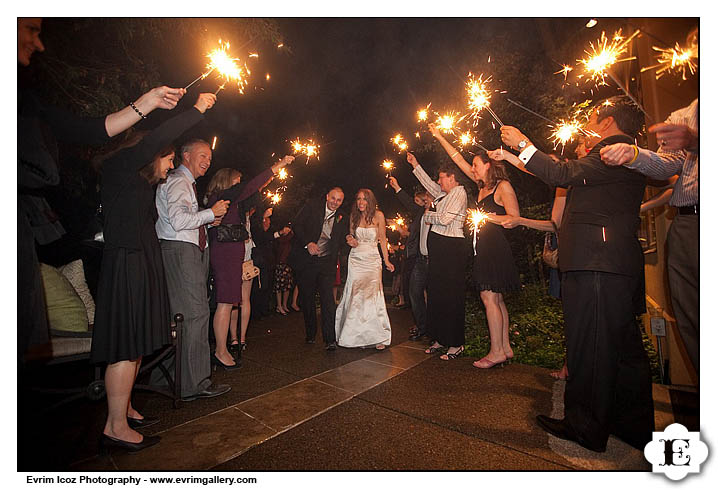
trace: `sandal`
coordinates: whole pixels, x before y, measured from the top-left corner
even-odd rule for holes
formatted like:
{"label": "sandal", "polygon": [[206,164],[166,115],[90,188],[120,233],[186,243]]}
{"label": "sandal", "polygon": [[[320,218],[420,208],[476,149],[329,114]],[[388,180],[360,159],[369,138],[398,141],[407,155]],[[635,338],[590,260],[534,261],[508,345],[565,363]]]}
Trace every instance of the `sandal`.
{"label": "sandal", "polygon": [[376,350],[385,350],[387,346],[383,344],[377,344],[375,347]]}
{"label": "sandal", "polygon": [[502,367],[507,360],[507,359],[500,361],[492,361],[485,357],[473,363],[473,366],[482,369],[487,369],[495,367],[495,366]]}
{"label": "sandal", "polygon": [[445,360],[452,360],[457,358],[462,354],[464,350],[464,346],[462,346],[453,353],[449,353],[448,350],[444,355],[440,356],[440,359]]}
{"label": "sandal", "polygon": [[435,344],[425,350],[425,354],[434,354],[444,349],[444,348],[445,347],[440,344],[436,343]]}
{"label": "sandal", "polygon": [[276,307],[275,309],[276,313],[278,313],[284,316],[287,316],[288,314],[288,312],[279,307]]}

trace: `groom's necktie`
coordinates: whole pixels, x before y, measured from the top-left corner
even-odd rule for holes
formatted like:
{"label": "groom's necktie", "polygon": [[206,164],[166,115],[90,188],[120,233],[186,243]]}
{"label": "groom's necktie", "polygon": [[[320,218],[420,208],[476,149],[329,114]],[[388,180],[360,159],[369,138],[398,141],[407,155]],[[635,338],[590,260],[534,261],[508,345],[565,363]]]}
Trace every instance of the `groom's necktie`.
{"label": "groom's necktie", "polygon": [[[201,225],[199,228],[199,242],[198,244],[201,251],[204,251],[207,242],[206,237],[206,232],[205,225]],[[192,185],[195,197],[199,203],[197,192],[196,183],[193,182]]]}
{"label": "groom's necktie", "polygon": [[317,243],[319,250],[318,256],[321,257],[328,255],[329,242],[331,238],[332,227],[333,227],[336,211],[332,211],[329,215],[325,217],[323,223],[320,238]]}

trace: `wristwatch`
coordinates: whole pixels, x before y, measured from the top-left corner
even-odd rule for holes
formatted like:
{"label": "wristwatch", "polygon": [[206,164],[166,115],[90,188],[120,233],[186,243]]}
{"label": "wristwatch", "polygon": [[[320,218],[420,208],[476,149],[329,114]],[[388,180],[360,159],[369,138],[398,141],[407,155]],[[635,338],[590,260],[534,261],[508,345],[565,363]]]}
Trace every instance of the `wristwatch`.
{"label": "wristwatch", "polygon": [[517,146],[519,151],[523,151],[526,147],[528,142],[529,141],[525,139],[521,141],[520,141]]}

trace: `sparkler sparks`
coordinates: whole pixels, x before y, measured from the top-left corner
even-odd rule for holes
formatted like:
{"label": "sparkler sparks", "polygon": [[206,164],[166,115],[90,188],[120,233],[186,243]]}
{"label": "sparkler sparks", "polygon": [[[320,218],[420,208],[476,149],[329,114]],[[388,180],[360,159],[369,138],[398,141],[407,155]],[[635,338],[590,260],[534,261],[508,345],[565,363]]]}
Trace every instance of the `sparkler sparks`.
{"label": "sparkler sparks", "polygon": [[582,131],[582,124],[575,119],[568,121],[561,119],[559,123],[554,126],[551,137],[554,143],[554,150],[560,145],[565,148],[566,143],[573,140],[574,137]]}
{"label": "sparkler sparks", "polygon": [[563,68],[560,70],[554,73],[555,74],[563,73],[565,81],[567,78],[568,73],[573,70],[573,67],[572,67],[568,65],[563,65]]}
{"label": "sparkler sparks", "polygon": [[467,132],[462,133],[459,135],[458,144],[463,148],[467,146],[468,145],[472,145],[476,144],[474,135],[472,134],[470,130],[465,131]]}
{"label": "sparkler sparks", "polygon": [[466,85],[469,102],[468,106],[471,111],[471,115],[474,120],[474,126],[479,118],[479,114],[481,110],[486,109],[501,127],[504,125],[498,117],[490,107],[491,92],[488,88],[488,83],[491,79],[491,75],[483,81],[483,74],[478,77],[478,79],[474,78],[473,74],[469,73],[469,78]]}
{"label": "sparkler sparks", "polygon": [[641,72],[657,68],[655,75],[656,79],[660,79],[665,73],[682,73],[682,80],[687,80],[686,70],[688,70],[692,76],[696,73],[698,57],[698,49],[697,45],[693,45],[685,49],[681,48],[678,42],[674,48],[665,49],[655,46],[651,48],[660,53],[657,59],[657,64],[649,67],[642,68]]}
{"label": "sparkler sparks", "polygon": [[389,173],[387,174],[391,174],[391,170],[395,169],[394,168],[394,164],[393,161],[387,159],[382,162],[382,167],[385,168],[383,169]]}
{"label": "sparkler sparks", "polygon": [[248,83],[247,78],[251,73],[246,64],[242,63],[240,59],[231,57],[228,52],[230,45],[229,43],[224,43],[220,40],[220,47],[213,50],[207,56],[210,60],[207,66],[208,71],[204,77],[213,71],[217,71],[220,78],[224,78],[225,82],[220,87],[217,92],[223,88],[227,82],[236,81],[239,92],[243,94],[245,88]]}
{"label": "sparkler sparks", "polygon": [[595,46],[593,42],[589,44],[590,50],[583,50],[589,56],[577,61],[583,65],[589,80],[593,80],[598,85],[608,85],[605,81],[605,77],[610,75],[607,70],[615,64],[624,61],[635,59],[635,57],[619,58],[628,51],[628,46],[633,39],[641,32],[637,29],[632,35],[624,39],[620,28],[614,35],[610,42],[603,31],[600,38]]}
{"label": "sparkler sparks", "polygon": [[286,169],[285,168],[281,168],[278,173],[277,175],[280,180],[285,180],[288,178],[288,174]]}
{"label": "sparkler sparks", "polygon": [[295,154],[305,154],[307,157],[307,163],[311,157],[314,156],[318,157],[320,145],[317,144],[311,139],[304,143],[298,138],[291,142],[292,147]]}
{"label": "sparkler sparks", "polygon": [[399,152],[406,151],[408,148],[408,144],[405,140],[403,136],[400,134],[396,134],[390,141],[396,146]]}
{"label": "sparkler sparks", "polygon": [[431,105],[431,103],[430,103],[423,109],[417,110],[417,114],[418,122],[423,122],[427,120],[428,116],[428,111]]}
{"label": "sparkler sparks", "polygon": [[470,225],[473,229],[475,233],[480,229],[484,222],[488,219],[488,216],[489,215],[478,209],[469,209],[469,213],[467,218]]}
{"label": "sparkler sparks", "polygon": [[215,146],[217,141],[217,136],[215,136],[214,135],[212,144],[211,148],[213,151],[215,150]]}
{"label": "sparkler sparks", "polygon": [[279,203],[281,201],[282,197],[279,191],[280,190],[278,190],[273,193],[274,192],[268,191],[266,192],[266,196],[270,201],[271,203],[275,205]]}
{"label": "sparkler sparks", "polygon": [[457,124],[463,120],[465,116],[461,116],[459,119],[459,113],[455,111],[451,111],[444,115],[439,116],[435,123],[436,126],[440,131],[454,135],[457,128]]}

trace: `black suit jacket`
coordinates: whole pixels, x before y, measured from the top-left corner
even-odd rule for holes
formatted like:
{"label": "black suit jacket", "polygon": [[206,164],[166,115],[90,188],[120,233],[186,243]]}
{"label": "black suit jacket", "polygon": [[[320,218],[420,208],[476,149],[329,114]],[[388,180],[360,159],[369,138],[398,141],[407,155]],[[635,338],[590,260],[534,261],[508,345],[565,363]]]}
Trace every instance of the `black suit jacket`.
{"label": "black suit jacket", "polygon": [[600,159],[600,148],[615,143],[635,143],[629,136],[618,135],[602,139],[586,157],[563,164],[556,164],[544,153],[537,151],[526,165],[526,169],[551,186],[570,187],[559,233],[559,266],[561,271],[596,271],[630,275],[642,274],[643,266],[643,254],[637,238],[637,232],[640,222],[639,211],[646,183],[645,176],[621,166],[617,167],[605,165]]}
{"label": "black suit jacket", "polygon": [[[310,265],[315,257],[310,254],[306,247],[309,242],[317,243],[321,235],[324,219],[326,203],[325,199],[308,202],[297,216],[292,226],[295,236],[292,242],[292,249],[288,260],[291,266],[296,270],[300,271]],[[348,232],[348,216],[345,216],[340,207],[336,212],[329,245],[329,256],[333,258],[332,263],[336,264],[338,251],[346,242],[346,236]]]}
{"label": "black suit jacket", "polygon": [[423,206],[417,205],[407,192],[402,189],[395,195],[400,202],[408,211],[412,213],[412,221],[409,227],[409,236],[406,243],[407,258],[417,257],[420,253],[419,247],[421,227],[421,222],[425,210]]}

